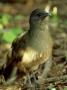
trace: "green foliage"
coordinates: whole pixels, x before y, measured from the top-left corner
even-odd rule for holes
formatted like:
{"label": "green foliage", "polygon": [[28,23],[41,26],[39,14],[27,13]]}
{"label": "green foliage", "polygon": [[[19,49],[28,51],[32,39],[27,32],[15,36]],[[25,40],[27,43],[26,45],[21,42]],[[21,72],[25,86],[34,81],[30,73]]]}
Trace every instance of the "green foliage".
{"label": "green foliage", "polygon": [[67,25],[67,20],[66,21],[65,19],[64,24]]}
{"label": "green foliage", "polygon": [[9,43],[13,43],[12,42],[18,35],[22,33],[22,29],[18,27],[14,28],[13,28],[6,32],[5,31],[2,38],[5,42]]}
{"label": "green foliage", "polygon": [[66,90],[67,90],[67,86],[63,89]]}
{"label": "green foliage", "polygon": [[9,22],[11,18],[12,17],[8,14],[0,14],[0,24],[5,25],[7,25]]}
{"label": "green foliage", "polygon": [[53,11],[52,9],[51,13],[54,17],[55,16],[57,15],[57,7],[53,7]]}
{"label": "green foliage", "polygon": [[5,42],[11,43],[16,37],[13,33],[14,32],[10,31],[5,33],[4,33],[3,37],[2,37]]}
{"label": "green foliage", "polygon": [[11,16],[7,14],[4,14],[2,17],[2,23],[3,25],[7,25],[8,24],[10,19],[11,19]]}
{"label": "green foliage", "polygon": [[56,88],[52,88],[51,90],[56,90]]}
{"label": "green foliage", "polygon": [[59,16],[51,16],[51,21],[56,23],[57,22],[58,23],[60,19]]}
{"label": "green foliage", "polygon": [[0,30],[3,30],[3,26],[4,25],[0,24]]}
{"label": "green foliage", "polygon": [[11,29],[10,30],[15,34],[13,35],[18,35],[22,33],[22,29],[19,27],[15,27]]}
{"label": "green foliage", "polygon": [[54,7],[52,11],[51,12],[51,18],[52,22],[59,22],[60,19],[58,15],[57,14],[57,7]]}
{"label": "green foliage", "polygon": [[4,26],[8,26],[8,25],[12,20],[14,23],[14,19],[17,23],[17,20],[20,20],[24,18],[22,15],[11,16],[11,15],[3,13],[4,14],[0,13],[0,41],[2,38],[3,41],[8,43],[12,43],[12,42],[17,36],[23,32],[23,31],[20,27],[16,26],[18,27],[14,27],[9,29],[4,29]]}

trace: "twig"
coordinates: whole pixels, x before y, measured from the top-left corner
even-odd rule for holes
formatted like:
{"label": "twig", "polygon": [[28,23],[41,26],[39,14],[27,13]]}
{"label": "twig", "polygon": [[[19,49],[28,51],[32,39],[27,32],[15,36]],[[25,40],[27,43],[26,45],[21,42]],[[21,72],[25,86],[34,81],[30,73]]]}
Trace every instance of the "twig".
{"label": "twig", "polygon": [[46,83],[53,82],[59,81],[63,81],[67,80],[67,75],[62,75],[64,76],[60,76],[49,78],[48,77],[45,81],[45,83],[48,82]]}

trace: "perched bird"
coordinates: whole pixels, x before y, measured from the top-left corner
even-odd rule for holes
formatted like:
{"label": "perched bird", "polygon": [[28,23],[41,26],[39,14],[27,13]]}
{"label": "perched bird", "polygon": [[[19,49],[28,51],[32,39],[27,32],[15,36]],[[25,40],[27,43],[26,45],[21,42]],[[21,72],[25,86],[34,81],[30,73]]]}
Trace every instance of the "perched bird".
{"label": "perched bird", "polygon": [[33,71],[38,69],[39,65],[45,63],[45,69],[43,71],[41,80],[46,77],[51,67],[52,63],[51,54],[52,56],[52,50],[53,42],[51,36],[49,32],[49,29],[47,23],[48,25],[47,21],[48,23],[47,19],[48,21],[47,16],[51,15],[49,14],[51,13],[48,13],[43,10],[39,9],[35,9],[34,12],[33,10],[30,16],[29,22],[30,26],[29,30],[25,33],[24,34],[24,35],[19,36],[12,44],[12,61],[9,63],[14,62],[12,63],[16,62],[17,68],[21,71],[27,73],[25,74],[29,74],[29,72],[33,72]]}

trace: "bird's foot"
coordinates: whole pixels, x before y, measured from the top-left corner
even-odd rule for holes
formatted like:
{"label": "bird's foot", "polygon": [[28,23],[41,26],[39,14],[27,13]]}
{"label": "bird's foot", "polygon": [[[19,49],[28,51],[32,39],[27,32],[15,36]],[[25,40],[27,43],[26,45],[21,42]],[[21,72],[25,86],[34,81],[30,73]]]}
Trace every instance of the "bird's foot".
{"label": "bird's foot", "polygon": [[39,82],[37,76],[36,78],[36,73],[32,73],[31,80],[33,84],[35,89],[33,90],[38,90],[39,86]]}
{"label": "bird's foot", "polygon": [[34,85],[32,84],[30,75],[29,74],[25,77],[24,84],[29,90],[35,90],[34,87]]}
{"label": "bird's foot", "polygon": [[27,74],[26,78],[25,76],[24,85],[30,90],[37,90],[38,89],[40,84],[39,83],[35,75],[36,74],[30,74],[32,75],[28,74]]}

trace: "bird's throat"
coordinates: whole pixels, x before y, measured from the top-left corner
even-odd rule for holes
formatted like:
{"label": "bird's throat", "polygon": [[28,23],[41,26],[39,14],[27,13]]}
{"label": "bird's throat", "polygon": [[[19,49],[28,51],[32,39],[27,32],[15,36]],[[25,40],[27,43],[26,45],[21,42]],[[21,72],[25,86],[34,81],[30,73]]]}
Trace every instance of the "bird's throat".
{"label": "bird's throat", "polygon": [[41,25],[40,25],[36,27],[32,27],[29,34],[28,45],[34,49],[41,52],[42,51],[43,53],[44,49],[47,49],[49,44],[50,42],[51,44],[51,39],[48,26],[47,24],[43,24]]}

